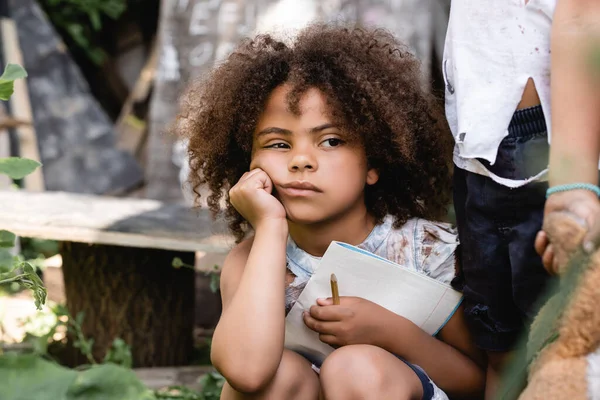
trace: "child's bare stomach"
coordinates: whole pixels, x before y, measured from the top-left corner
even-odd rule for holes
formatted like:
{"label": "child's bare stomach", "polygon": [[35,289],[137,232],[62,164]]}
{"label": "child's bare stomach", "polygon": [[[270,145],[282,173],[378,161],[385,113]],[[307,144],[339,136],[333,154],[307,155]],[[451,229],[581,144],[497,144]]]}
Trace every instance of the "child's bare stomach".
{"label": "child's bare stomach", "polygon": [[520,102],[517,107],[517,109],[522,109],[531,107],[536,106],[540,104],[540,100],[536,89],[533,80],[529,78]]}

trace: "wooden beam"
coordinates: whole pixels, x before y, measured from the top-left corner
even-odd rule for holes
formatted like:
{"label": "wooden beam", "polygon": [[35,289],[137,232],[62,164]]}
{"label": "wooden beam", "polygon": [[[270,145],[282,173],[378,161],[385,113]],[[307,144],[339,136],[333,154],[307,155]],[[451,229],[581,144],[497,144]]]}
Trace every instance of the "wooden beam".
{"label": "wooden beam", "polygon": [[109,197],[56,192],[0,191],[0,226],[21,236],[63,241],[180,251],[227,253],[233,244],[233,237],[227,234],[224,224],[214,221],[207,210],[193,210],[180,204],[167,204],[153,200]]}
{"label": "wooden beam", "polygon": [[[3,46],[5,62],[23,65],[23,60],[16,28],[14,21],[8,18],[0,18],[0,34]],[[10,100],[11,111],[12,117],[17,120],[26,121],[33,121],[33,117],[26,80],[19,79],[14,82],[14,92]],[[28,125],[20,125],[15,128],[18,134],[19,142],[20,156],[41,162],[37,139],[35,130],[32,124]],[[45,187],[43,174],[41,168],[39,168],[24,178],[24,185],[27,190],[43,191]]]}
{"label": "wooden beam", "polygon": [[142,120],[136,115],[134,107],[137,104],[148,103],[151,91],[153,85],[158,57],[158,50],[156,44],[151,45],[151,52],[145,64],[133,89],[129,95],[122,109],[115,126],[117,133],[117,144],[119,148],[128,152],[136,157],[137,161],[143,164],[143,159],[141,156],[141,148],[145,142],[147,133],[147,120]]}

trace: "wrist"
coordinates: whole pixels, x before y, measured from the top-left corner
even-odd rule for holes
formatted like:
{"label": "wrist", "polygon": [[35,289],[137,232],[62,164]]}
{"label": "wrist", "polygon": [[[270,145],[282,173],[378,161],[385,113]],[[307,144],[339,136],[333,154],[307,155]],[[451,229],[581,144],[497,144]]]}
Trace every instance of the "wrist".
{"label": "wrist", "polygon": [[390,352],[399,356],[404,357],[407,352],[407,347],[411,346],[413,336],[413,328],[417,326],[409,320],[390,311],[386,310],[390,315],[384,315],[382,319],[378,319],[382,322],[375,331],[378,333],[374,337],[374,341],[373,345],[383,348]]}
{"label": "wrist", "polygon": [[549,186],[553,187],[561,185],[576,183],[583,183],[597,185],[599,181],[598,166],[598,154],[591,158],[583,155],[578,151],[571,153],[565,150],[560,155],[550,156],[549,169]]}
{"label": "wrist", "polygon": [[562,194],[569,193],[578,197],[588,197],[591,199],[597,200],[600,195],[600,188],[596,184],[592,184],[583,182],[579,182],[575,183],[568,183],[557,185],[552,185],[547,189],[546,196],[547,198],[553,195],[557,196]]}
{"label": "wrist", "polygon": [[288,226],[286,218],[264,218],[258,221],[257,220],[253,226],[255,231],[255,235],[265,232],[280,234],[284,236],[287,241],[288,233]]}

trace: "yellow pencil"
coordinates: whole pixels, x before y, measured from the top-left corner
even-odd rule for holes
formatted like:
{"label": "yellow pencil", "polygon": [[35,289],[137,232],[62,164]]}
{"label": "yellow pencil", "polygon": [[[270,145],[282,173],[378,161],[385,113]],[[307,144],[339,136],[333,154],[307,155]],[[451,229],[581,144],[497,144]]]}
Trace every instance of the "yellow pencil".
{"label": "yellow pencil", "polygon": [[339,293],[338,288],[338,284],[337,277],[332,272],[330,279],[332,295],[333,303],[335,305],[339,305],[340,303]]}

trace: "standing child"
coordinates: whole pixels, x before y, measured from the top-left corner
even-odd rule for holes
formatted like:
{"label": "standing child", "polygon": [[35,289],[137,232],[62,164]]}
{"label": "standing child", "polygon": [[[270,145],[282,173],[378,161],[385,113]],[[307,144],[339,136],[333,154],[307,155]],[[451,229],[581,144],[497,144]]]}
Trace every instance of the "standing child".
{"label": "standing child", "polygon": [[[593,113],[597,112],[597,96],[583,80],[581,50],[588,45],[581,34],[585,28],[599,25],[589,15],[598,15],[598,0],[452,0],[443,65],[446,87],[446,113],[455,142],[454,161],[456,165],[454,198],[461,248],[466,318],[477,345],[488,353],[486,398],[491,398],[496,389],[497,377],[520,336],[536,312],[535,304],[549,279],[541,260],[534,250],[534,240],[541,227],[546,196],[567,190],[564,203],[553,207],[567,209],[577,205],[576,201],[583,199],[583,210],[577,212],[585,219],[597,202],[593,191],[597,191],[598,132],[594,131]],[[553,148],[555,162],[550,190],[546,181],[552,108],[553,129],[563,156]],[[538,241],[538,252],[543,253],[547,243],[542,234]],[[545,256],[546,264],[551,264],[552,254],[549,250]],[[560,49],[559,57],[552,54],[553,49]],[[586,150],[582,144],[587,142],[591,145]],[[560,169],[572,168],[561,175]],[[569,48],[574,49],[573,58],[569,54]],[[551,200],[560,201],[561,195]]]}
{"label": "standing child", "polygon": [[332,305],[331,299],[320,299],[304,317],[307,326],[320,334],[321,340],[337,348],[324,362],[318,375],[306,359],[284,348],[285,318],[332,240],[353,244],[447,284],[454,278],[456,235],[449,225],[438,222],[445,214],[449,198],[451,142],[435,100],[421,89],[419,62],[400,44],[386,32],[312,25],[301,32],[290,46],[267,35],[244,43],[202,83],[190,89],[178,127],[188,138],[193,187],[207,184],[212,192],[207,202],[216,214],[220,201],[228,189],[226,213],[230,228],[239,241],[224,263],[221,280],[223,311],[212,340],[212,362],[227,380],[222,399],[356,399],[439,399],[475,397],[482,394],[484,375],[476,361],[478,352],[472,345],[460,311],[454,314],[436,338],[429,335],[408,320],[362,298],[341,297],[341,305]]}

